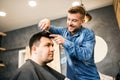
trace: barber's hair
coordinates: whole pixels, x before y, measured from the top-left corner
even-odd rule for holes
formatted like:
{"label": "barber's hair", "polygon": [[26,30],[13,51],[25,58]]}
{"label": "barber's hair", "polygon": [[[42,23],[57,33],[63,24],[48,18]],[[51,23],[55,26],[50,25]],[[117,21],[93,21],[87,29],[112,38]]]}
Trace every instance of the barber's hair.
{"label": "barber's hair", "polygon": [[[30,38],[29,43],[30,53],[32,49],[32,47],[33,45],[39,45],[39,40],[40,42],[41,37],[51,38],[49,39],[53,38],[49,36],[50,34],[50,33],[45,31],[41,31],[41,32],[35,34]],[[37,44],[37,43],[38,43],[38,44]]]}
{"label": "barber's hair", "polygon": [[74,6],[69,9],[68,12],[72,14],[76,14],[77,13],[81,14],[81,19],[84,19],[86,13],[85,9],[81,6],[77,5],[79,6]]}

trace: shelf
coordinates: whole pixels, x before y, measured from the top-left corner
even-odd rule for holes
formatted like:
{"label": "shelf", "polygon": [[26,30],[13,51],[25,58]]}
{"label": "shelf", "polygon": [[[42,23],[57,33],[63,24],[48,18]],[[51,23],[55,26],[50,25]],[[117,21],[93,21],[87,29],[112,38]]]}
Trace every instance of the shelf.
{"label": "shelf", "polygon": [[[6,36],[6,34],[2,32],[0,32],[0,36]],[[7,49],[4,48],[0,47],[0,51],[3,51]],[[1,45],[1,41],[0,39],[0,43]]]}
{"label": "shelf", "polygon": [[2,32],[0,32],[0,36],[6,36],[6,34]]}
{"label": "shelf", "polygon": [[5,48],[1,48],[0,46],[0,51],[2,51],[7,50]]}
{"label": "shelf", "polygon": [[4,65],[3,61],[0,60],[0,66],[5,66],[5,63]]}
{"label": "shelf", "polygon": [[1,68],[2,66],[6,66],[4,65],[6,64],[0,63]]}

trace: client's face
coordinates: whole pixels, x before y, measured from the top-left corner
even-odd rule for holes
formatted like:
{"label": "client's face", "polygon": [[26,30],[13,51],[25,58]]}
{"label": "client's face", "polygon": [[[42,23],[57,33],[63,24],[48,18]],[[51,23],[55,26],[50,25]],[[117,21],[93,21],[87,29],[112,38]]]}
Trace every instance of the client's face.
{"label": "client's face", "polygon": [[47,63],[52,61],[54,57],[54,47],[53,49],[54,44],[52,40],[48,38],[44,37],[43,36],[40,40],[39,46],[36,47],[37,52],[40,62]]}

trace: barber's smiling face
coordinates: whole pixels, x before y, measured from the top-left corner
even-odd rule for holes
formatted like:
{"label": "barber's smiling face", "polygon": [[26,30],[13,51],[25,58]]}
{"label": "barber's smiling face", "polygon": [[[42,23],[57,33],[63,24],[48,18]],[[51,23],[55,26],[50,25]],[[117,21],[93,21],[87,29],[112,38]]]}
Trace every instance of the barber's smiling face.
{"label": "barber's smiling face", "polygon": [[83,20],[82,18],[81,20],[81,15],[78,13],[73,14],[69,13],[68,12],[67,18],[67,22],[68,30],[73,34],[80,28],[84,21]]}
{"label": "barber's smiling face", "polygon": [[47,63],[52,61],[54,56],[54,48],[53,47],[54,45],[52,40],[48,38],[44,37],[43,36],[40,40],[39,46],[36,47],[36,51],[40,60],[40,62],[42,62]]}

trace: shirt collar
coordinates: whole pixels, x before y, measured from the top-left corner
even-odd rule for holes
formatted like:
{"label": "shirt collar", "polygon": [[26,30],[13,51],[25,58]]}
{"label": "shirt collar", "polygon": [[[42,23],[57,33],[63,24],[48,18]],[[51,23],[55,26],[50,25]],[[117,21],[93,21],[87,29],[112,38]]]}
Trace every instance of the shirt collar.
{"label": "shirt collar", "polygon": [[[73,35],[74,36],[76,37],[80,35],[81,31],[83,26],[81,26],[77,32]],[[67,30],[67,35],[72,36],[70,32]]]}

